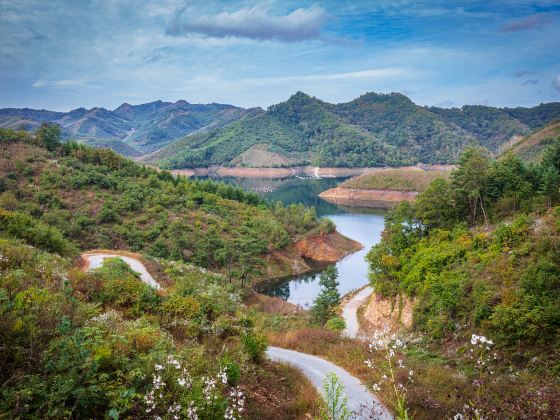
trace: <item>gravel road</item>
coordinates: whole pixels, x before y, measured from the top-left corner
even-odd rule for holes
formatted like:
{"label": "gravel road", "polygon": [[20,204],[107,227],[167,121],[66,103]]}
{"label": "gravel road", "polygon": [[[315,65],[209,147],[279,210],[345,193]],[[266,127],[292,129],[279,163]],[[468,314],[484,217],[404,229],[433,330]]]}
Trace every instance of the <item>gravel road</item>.
{"label": "gravel road", "polygon": [[89,265],[88,270],[96,269],[102,266],[103,262],[106,258],[119,258],[129,265],[131,269],[139,274],[142,281],[152,287],[159,290],[163,287],[154,279],[142,262],[134,258],[129,257],[116,254],[103,253],[95,254],[82,254],[82,257],[88,261]]}
{"label": "gravel road", "polygon": [[367,297],[373,293],[373,289],[369,286],[366,286],[357,293],[343,306],[342,311],[342,316],[346,323],[345,333],[348,337],[353,338],[357,338],[359,333],[359,324],[357,315],[357,311],[359,307],[364,301]]}

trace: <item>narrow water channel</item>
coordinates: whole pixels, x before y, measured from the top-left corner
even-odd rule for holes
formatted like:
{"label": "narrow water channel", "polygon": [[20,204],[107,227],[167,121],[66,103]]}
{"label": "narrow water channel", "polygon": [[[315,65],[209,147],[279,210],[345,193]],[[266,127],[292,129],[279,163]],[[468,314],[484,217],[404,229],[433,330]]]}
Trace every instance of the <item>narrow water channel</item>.
{"label": "narrow water channel", "polygon": [[[241,185],[244,189],[255,191],[273,202],[280,201],[287,205],[297,203],[313,206],[317,209],[318,216],[331,218],[340,233],[359,242],[364,246],[362,250],[348,256],[336,264],[339,274],[339,290],[342,295],[367,283],[367,264],[364,258],[373,245],[379,242],[384,225],[383,210],[349,208],[333,205],[321,199],[318,194],[327,189],[335,186],[344,179],[338,178],[302,178],[274,179],[225,178],[221,180]],[[266,294],[279,297],[308,309],[320,292],[319,273],[313,273],[286,280],[278,283],[264,290]]]}

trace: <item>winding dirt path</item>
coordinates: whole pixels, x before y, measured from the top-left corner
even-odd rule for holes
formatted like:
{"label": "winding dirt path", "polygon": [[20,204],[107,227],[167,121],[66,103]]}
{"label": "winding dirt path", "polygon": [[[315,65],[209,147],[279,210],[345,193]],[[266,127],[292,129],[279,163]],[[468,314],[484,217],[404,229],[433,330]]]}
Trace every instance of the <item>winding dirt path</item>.
{"label": "winding dirt path", "polygon": [[308,377],[319,393],[323,393],[323,382],[328,373],[332,372],[336,374],[344,386],[348,399],[348,407],[352,413],[352,418],[361,419],[377,419],[388,420],[393,418],[389,411],[359,380],[340,367],[319,357],[291,350],[275,347],[269,347],[267,350],[267,355],[270,360],[284,363],[294,366],[303,372],[306,377]]}
{"label": "winding dirt path", "polygon": [[119,258],[129,265],[131,269],[139,274],[142,281],[148,285],[158,290],[162,290],[162,287],[152,276],[147,269],[143,262],[138,259],[128,256],[122,255],[118,253],[85,253],[80,256],[87,262],[87,271],[92,270],[102,266],[104,260],[108,258]]}
{"label": "winding dirt path", "polygon": [[359,338],[359,333],[360,327],[358,318],[357,313],[358,309],[363,302],[373,293],[373,289],[369,286],[365,286],[350,299],[342,308],[342,316],[346,323],[345,333],[348,337],[353,338]]}

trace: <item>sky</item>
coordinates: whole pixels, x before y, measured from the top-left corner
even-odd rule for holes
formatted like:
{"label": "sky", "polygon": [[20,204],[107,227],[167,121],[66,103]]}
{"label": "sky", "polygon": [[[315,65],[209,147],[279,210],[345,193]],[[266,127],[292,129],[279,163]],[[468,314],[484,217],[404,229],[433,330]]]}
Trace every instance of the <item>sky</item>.
{"label": "sky", "polygon": [[101,106],[112,110],[124,102],[136,104],[159,100],[173,101],[183,99],[193,103],[228,103],[244,107],[267,106],[283,101],[298,90],[330,102],[347,102],[367,92],[401,92],[419,104],[449,107],[476,104],[499,106],[531,106],[544,102],[560,101],[560,0],[439,1],[435,0],[300,1],[284,0],[225,1],[205,0],[0,0],[0,107],[28,107],[66,111],[79,107]]}

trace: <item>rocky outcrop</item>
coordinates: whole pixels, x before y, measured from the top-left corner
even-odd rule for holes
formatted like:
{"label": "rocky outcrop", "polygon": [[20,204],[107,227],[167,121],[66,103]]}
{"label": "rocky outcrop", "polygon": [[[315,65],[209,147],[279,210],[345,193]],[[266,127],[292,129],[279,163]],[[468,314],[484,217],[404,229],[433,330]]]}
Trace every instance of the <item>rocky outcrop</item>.
{"label": "rocky outcrop", "polygon": [[379,190],[365,189],[345,188],[336,187],[327,190],[319,194],[321,198],[327,201],[338,205],[362,207],[383,208],[388,208],[397,204],[402,201],[413,201],[419,193],[415,191]]}
{"label": "rocky outcrop", "polygon": [[402,300],[397,299],[393,301],[382,297],[378,293],[373,293],[365,307],[362,319],[362,326],[366,332],[371,333],[375,331],[386,331],[391,333],[400,331],[412,327],[412,310],[414,302],[407,298],[403,297]]}

